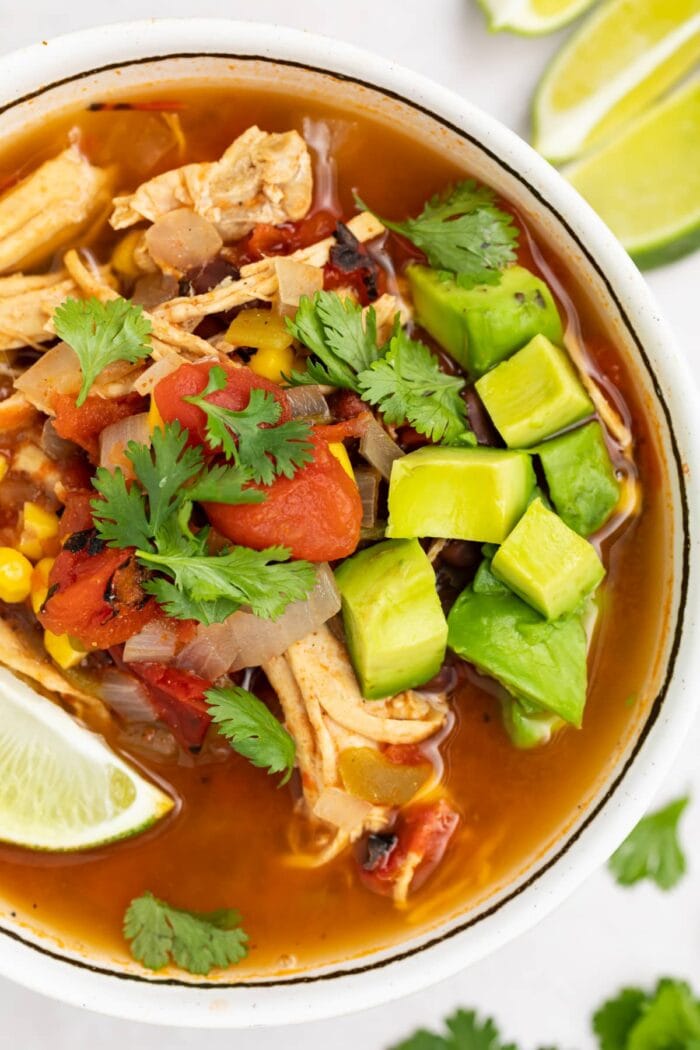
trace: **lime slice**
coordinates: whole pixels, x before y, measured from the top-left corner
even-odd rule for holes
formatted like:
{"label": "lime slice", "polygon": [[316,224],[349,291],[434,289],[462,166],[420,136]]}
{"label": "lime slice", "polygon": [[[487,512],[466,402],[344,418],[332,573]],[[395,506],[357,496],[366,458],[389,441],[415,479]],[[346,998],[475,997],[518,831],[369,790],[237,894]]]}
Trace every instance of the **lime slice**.
{"label": "lime slice", "polygon": [[172,800],[111,752],[102,739],[84,728],[57,705],[38,694],[4,668],[0,668],[0,840],[39,850],[63,851],[85,849],[136,834],[167,813],[173,806]]}
{"label": "lime slice", "polygon": [[607,138],[626,121],[639,113],[689,71],[700,57],[700,0],[610,0],[592,14],[558,54],[540,82],[533,107],[533,145],[548,159],[557,162],[578,156],[584,149]]}
{"label": "lime slice", "polygon": [[489,28],[493,31],[505,30],[524,35],[538,35],[552,32],[568,23],[592,5],[595,0],[477,0],[489,19]]}
{"label": "lime slice", "polygon": [[668,262],[700,246],[700,79],[694,79],[630,124],[615,141],[564,170],[566,176],[613,230],[639,265],[649,267]]}

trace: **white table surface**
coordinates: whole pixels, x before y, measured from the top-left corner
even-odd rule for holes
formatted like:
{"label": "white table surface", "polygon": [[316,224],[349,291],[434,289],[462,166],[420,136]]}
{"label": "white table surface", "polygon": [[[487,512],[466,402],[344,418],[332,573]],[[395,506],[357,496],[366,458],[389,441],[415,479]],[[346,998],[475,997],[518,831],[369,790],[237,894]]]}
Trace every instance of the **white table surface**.
{"label": "white table surface", "polygon": [[[122,1022],[64,1006],[0,979],[0,1033],[19,1050],[74,1050],[75,1046],[110,1050],[195,1050],[218,1050],[235,1045],[238,1050],[276,1050],[283,1045],[311,1050],[385,1050],[418,1026],[432,1027],[459,1004],[495,1015],[504,1033],[524,1050],[549,1043],[569,1050],[594,1048],[589,1019],[593,1008],[625,983],[651,984],[662,973],[690,978],[700,992],[700,770],[696,770],[700,741],[698,722],[667,782],[660,802],[696,786],[698,798],[685,819],[682,835],[690,853],[690,873],[679,888],[667,896],[650,886],[619,890],[605,870],[598,872],[570,900],[528,934],[454,978],[400,1002],[333,1021],[303,1025],[290,1030],[260,1029],[246,1033],[201,1033]],[[540,40],[488,35],[474,0],[258,0],[254,3],[243,0],[121,0],[117,5],[109,0],[26,0],[20,5],[0,0],[1,50],[11,50],[61,33],[105,22],[147,17],[206,15],[290,24],[360,45],[413,68],[458,91],[526,136],[528,102],[538,74],[564,34]],[[700,284],[700,253],[649,275],[648,280],[693,367],[697,381],[700,377],[696,298]]]}

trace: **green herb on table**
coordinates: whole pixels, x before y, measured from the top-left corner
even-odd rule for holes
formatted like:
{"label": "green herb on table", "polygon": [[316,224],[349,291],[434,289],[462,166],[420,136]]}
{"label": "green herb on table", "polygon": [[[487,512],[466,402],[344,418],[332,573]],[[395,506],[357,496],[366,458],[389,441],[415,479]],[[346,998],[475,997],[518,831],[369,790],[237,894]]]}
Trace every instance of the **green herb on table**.
{"label": "green herb on table", "polygon": [[197,913],[176,908],[146,892],[140,897],[132,900],[124,916],[123,931],[134,958],[149,969],[158,970],[171,962],[191,974],[207,976],[213,968],[224,968],[239,962],[247,955],[247,936],[240,926],[241,916],[233,909],[222,909],[208,913]]}
{"label": "green herb on table", "polygon": [[671,803],[662,809],[643,818],[625,841],[612,856],[609,862],[609,868],[619,884],[625,886],[632,885],[647,878],[665,891],[673,888],[683,876],[686,870],[686,860],[678,835],[678,828],[681,817],[689,802],[689,797],[683,797]]}
{"label": "green herb on table", "polygon": [[516,1050],[515,1045],[502,1043],[498,1030],[493,1020],[489,1019],[481,1022],[474,1011],[459,1010],[445,1020],[446,1034],[441,1034],[420,1029],[407,1039],[396,1045],[391,1050]]}
{"label": "green herb on table", "polygon": [[57,335],[72,348],[79,360],[83,378],[77,401],[78,406],[83,404],[97,376],[109,365],[121,361],[133,364],[147,357],[151,352],[150,342],[151,322],[140,307],[121,297],[104,302],[93,297],[83,300],[67,299],[54,311],[53,320]]}
{"label": "green herb on table", "polygon": [[[457,184],[445,195],[436,195],[426,203],[420,215],[399,223],[377,216],[387,228],[404,236],[424,252],[432,268],[451,272],[456,276],[457,283],[466,288],[481,284],[497,284],[500,279],[500,271],[515,261],[518,241],[518,231],[512,216],[495,205],[495,195],[492,190],[470,179]],[[360,198],[356,196],[356,204],[362,211],[372,211]]]}
{"label": "green herb on table", "polygon": [[284,773],[281,784],[287,783],[294,767],[296,748],[293,738],[258,697],[241,687],[234,686],[225,688],[212,688],[205,693],[211,716],[220,733],[226,737],[234,750],[259,768],[266,768],[269,774]]}
{"label": "green herb on table", "polygon": [[627,988],[603,1005],[594,1015],[593,1026],[601,1050],[700,1050],[700,1004],[687,984],[681,981],[666,978],[659,982],[655,991],[649,994],[638,988]]}

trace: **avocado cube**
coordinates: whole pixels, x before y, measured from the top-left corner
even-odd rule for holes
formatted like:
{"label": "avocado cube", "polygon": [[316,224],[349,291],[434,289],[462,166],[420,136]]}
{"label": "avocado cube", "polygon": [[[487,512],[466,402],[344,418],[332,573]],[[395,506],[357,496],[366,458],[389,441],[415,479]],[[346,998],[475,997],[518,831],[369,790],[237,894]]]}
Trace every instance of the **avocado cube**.
{"label": "avocado cube", "polygon": [[549,488],[550,497],[558,514],[567,525],[584,537],[597,531],[609,517],[619,500],[620,487],[605,442],[600,424],[596,420],[544,443],[537,450]]}
{"label": "avocado cube", "polygon": [[514,266],[503,271],[499,284],[464,288],[446,273],[413,264],[407,271],[417,322],[472,376],[481,375],[522,347],[540,332],[559,343],[563,335],[560,317],[549,288],[541,279],[523,267]]}
{"label": "avocado cube", "polygon": [[545,617],[553,620],[570,613],[598,586],[606,572],[594,547],[570,528],[539,499],[535,499],[495,555],[492,562],[493,573]]}
{"label": "avocado cube", "polygon": [[448,646],[459,656],[473,664],[479,671],[496,679],[514,696],[577,727],[581,726],[587,691],[586,636],[580,617],[574,616],[552,621],[546,620],[513,593],[478,593],[470,585],[457,599],[448,616]]}
{"label": "avocado cube", "polygon": [[363,696],[369,699],[379,699],[421,685],[437,674],[445,657],[447,626],[437,592],[434,572],[430,561],[416,539],[378,543],[350,557],[336,570],[335,577],[342,601],[342,613],[349,650]]}
{"label": "avocado cube", "polygon": [[512,696],[504,696],[501,700],[501,714],[504,727],[513,745],[520,749],[527,750],[548,744],[555,732],[566,723],[557,715],[538,709],[524,701]]}
{"label": "avocado cube", "polygon": [[512,357],[478,380],[475,387],[493,422],[508,446],[512,448],[526,448],[593,413],[593,406],[566,353],[544,336],[538,335]]}
{"label": "avocado cube", "polygon": [[389,519],[386,535],[393,538],[434,537],[501,543],[524,512],[536,481],[530,457],[527,453],[482,447],[458,448],[428,446],[417,450],[395,461],[392,467],[388,497]]}

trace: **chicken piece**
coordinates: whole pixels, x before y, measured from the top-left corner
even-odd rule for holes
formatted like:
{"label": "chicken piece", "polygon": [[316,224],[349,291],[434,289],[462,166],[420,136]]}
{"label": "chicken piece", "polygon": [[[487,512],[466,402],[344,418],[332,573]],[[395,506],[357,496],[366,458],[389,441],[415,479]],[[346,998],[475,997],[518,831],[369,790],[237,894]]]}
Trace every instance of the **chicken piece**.
{"label": "chicken piece", "polygon": [[53,338],[53,333],[46,330],[46,326],[54,311],[65,299],[78,294],[76,286],[66,270],[53,273],[35,276],[26,276],[20,273],[0,278],[0,350],[6,350],[27,346],[37,347]]}
{"label": "chicken piece", "polygon": [[253,125],[239,136],[217,162],[189,164],[161,174],[141,185],[134,193],[115,198],[110,224],[116,229],[125,228],[146,218],[152,222],[162,215],[179,208],[190,208],[213,223],[224,241],[237,241],[259,223],[275,224],[301,219],[309,209],[312,198],[312,173],[310,156],[305,142],[297,132],[268,133]]}
{"label": "chicken piece", "polygon": [[92,165],[74,142],[70,147],[44,164],[0,197],[0,273],[36,265],[74,237],[107,206],[111,191],[112,171]]}

